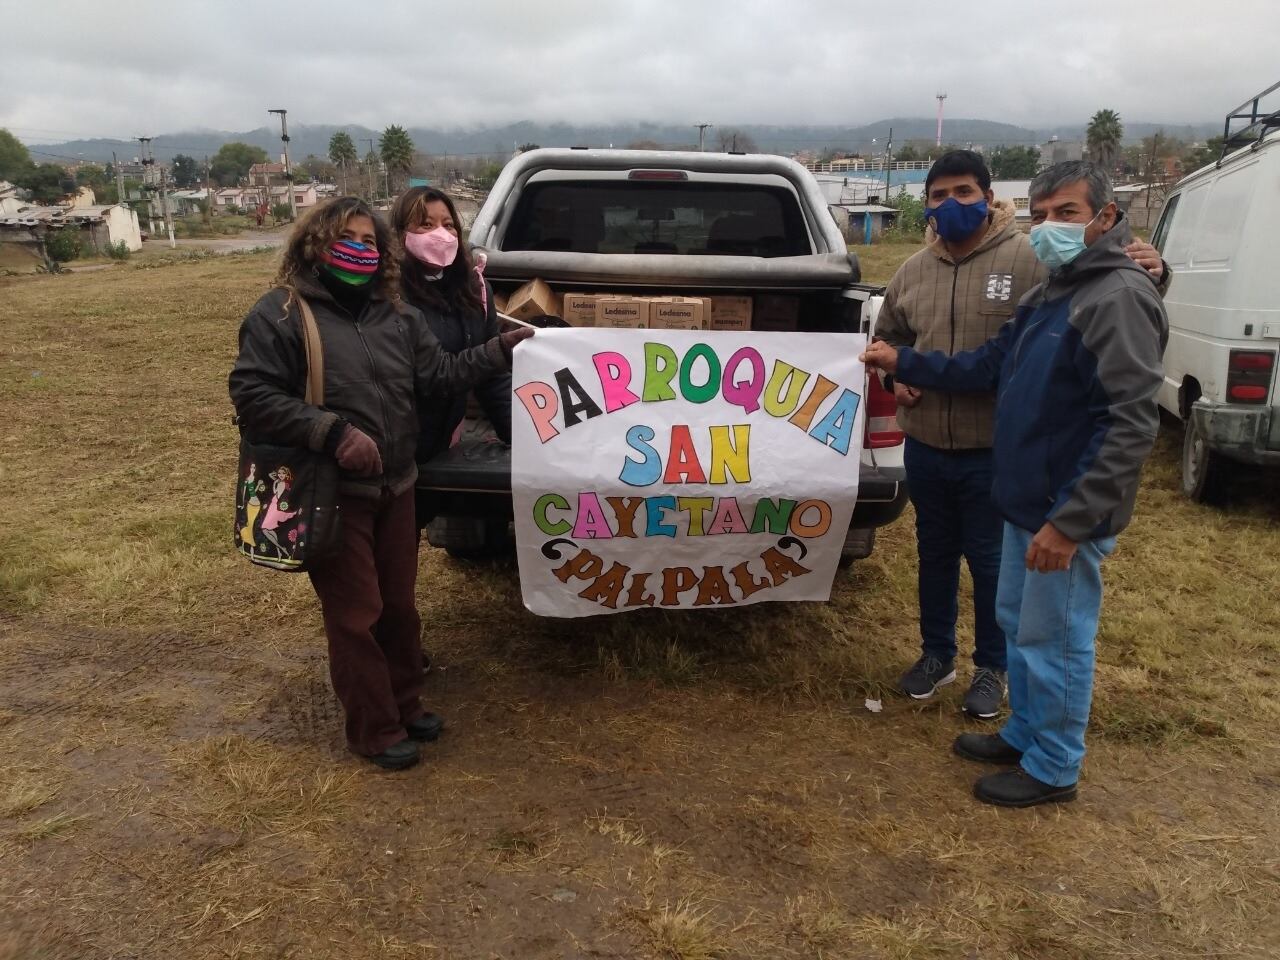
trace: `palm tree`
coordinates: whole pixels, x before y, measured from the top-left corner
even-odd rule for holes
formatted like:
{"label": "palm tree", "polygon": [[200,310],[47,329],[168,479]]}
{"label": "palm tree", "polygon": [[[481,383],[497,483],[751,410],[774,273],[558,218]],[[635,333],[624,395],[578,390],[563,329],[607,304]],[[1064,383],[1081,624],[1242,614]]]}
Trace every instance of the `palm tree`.
{"label": "palm tree", "polygon": [[386,128],[379,140],[380,155],[389,175],[400,175],[396,178],[407,177],[411,169],[414,155],[414,145],[405,129],[397,125],[391,125]]}
{"label": "palm tree", "polygon": [[330,139],[328,150],[329,159],[341,169],[343,177],[343,193],[348,194],[348,185],[347,174],[348,164],[358,163],[358,156],[355,145],[351,137],[344,131],[337,131]]}
{"label": "palm tree", "polygon": [[1102,109],[1095,113],[1087,128],[1087,145],[1091,157],[1108,171],[1112,169],[1118,156],[1123,135],[1123,128],[1120,117],[1113,109]]}

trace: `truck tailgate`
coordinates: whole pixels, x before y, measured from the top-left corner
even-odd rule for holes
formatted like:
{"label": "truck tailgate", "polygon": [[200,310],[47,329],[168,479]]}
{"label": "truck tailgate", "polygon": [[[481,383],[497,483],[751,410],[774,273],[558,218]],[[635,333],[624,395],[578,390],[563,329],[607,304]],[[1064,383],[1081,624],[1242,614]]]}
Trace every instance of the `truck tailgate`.
{"label": "truck tailgate", "polygon": [[[502,442],[491,439],[465,439],[429,462],[419,465],[418,488],[431,490],[472,493],[509,494],[511,490],[511,448]],[[893,501],[898,495],[902,472],[888,467],[884,471],[864,463],[860,467],[858,501]]]}
{"label": "truck tailgate", "polygon": [[526,280],[539,277],[562,288],[567,285],[598,284],[621,288],[637,286],[691,286],[709,289],[795,290],[814,289],[840,290],[860,280],[855,257],[837,254],[820,254],[798,257],[693,256],[674,254],[605,254],[549,251],[487,251],[487,276],[495,280]]}

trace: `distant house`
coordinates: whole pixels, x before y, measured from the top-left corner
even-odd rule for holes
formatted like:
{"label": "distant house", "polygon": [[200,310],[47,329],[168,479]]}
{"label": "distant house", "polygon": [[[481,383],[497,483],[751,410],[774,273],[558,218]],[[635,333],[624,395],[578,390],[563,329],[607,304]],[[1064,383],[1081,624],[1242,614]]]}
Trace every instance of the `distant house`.
{"label": "distant house", "polygon": [[19,188],[7,181],[0,180],[0,218],[16,213],[22,207],[28,203],[19,196]]}
{"label": "distant house", "polygon": [[248,175],[248,186],[266,187],[286,184],[284,163],[255,163],[250,167]]}
{"label": "distant house", "polygon": [[843,205],[833,205],[830,210],[847,241],[851,243],[869,243],[880,239],[884,232],[896,219],[898,212],[896,208],[874,203],[852,203]]}
{"label": "distant house", "polygon": [[241,188],[233,187],[219,190],[216,194],[216,205],[219,210],[224,211],[231,207],[242,208],[246,207],[245,190]]}
{"label": "distant house", "polygon": [[[304,184],[293,184],[294,205],[300,211],[313,207],[318,203],[319,197],[315,184],[308,183]],[[270,203],[288,205],[290,188],[285,185],[270,187]]]}
{"label": "distant house", "polygon": [[135,212],[121,205],[102,205],[74,207],[29,205],[21,208],[14,213],[0,216],[0,242],[34,245],[38,245],[49,232],[70,227],[83,231],[84,246],[101,254],[106,248],[123,242],[126,248],[132,252],[141,248],[142,242],[138,219]]}
{"label": "distant house", "polygon": [[182,217],[201,214],[208,199],[208,193],[205,188],[193,188],[176,190],[169,193],[168,197],[173,216]]}
{"label": "distant house", "polygon": [[1113,191],[1117,205],[1124,212],[1132,227],[1140,229],[1148,229],[1154,226],[1163,209],[1165,196],[1169,189],[1165,184],[1129,184],[1116,186]]}
{"label": "distant house", "polygon": [[1084,141],[1074,140],[1060,140],[1056,137],[1052,137],[1040,147],[1040,168],[1044,169],[1055,164],[1070,161],[1076,161],[1084,159],[1086,145]]}
{"label": "distant house", "polygon": [[75,208],[64,216],[64,222],[78,225],[89,233],[89,240],[98,252],[103,252],[106,246],[123,242],[131,252],[140,249],[142,244],[140,227],[137,215],[133,210],[118,204]]}

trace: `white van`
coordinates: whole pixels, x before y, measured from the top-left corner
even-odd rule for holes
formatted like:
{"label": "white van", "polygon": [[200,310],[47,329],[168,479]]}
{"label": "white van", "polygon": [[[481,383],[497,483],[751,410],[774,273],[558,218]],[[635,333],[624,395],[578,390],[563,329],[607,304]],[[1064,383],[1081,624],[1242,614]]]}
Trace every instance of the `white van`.
{"label": "white van", "polygon": [[[1159,405],[1185,422],[1182,473],[1182,490],[1195,501],[1213,502],[1234,461],[1280,466],[1280,393],[1276,372],[1280,331],[1280,112],[1258,112],[1259,101],[1280,88],[1278,83],[1228,115],[1225,135],[1229,147],[1220,160],[1182,179],[1170,194],[1152,240],[1174,273],[1165,301],[1170,327]],[[1250,120],[1248,127],[1232,132],[1232,120]],[[1232,143],[1249,144],[1232,150]]]}

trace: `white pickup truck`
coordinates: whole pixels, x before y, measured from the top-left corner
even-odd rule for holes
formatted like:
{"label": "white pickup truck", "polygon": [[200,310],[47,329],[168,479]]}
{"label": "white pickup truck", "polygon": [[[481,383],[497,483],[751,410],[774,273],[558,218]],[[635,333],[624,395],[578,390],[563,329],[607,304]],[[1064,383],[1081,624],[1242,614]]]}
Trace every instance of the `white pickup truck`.
{"label": "white pickup truck", "polygon": [[[882,288],[861,284],[859,263],[836,226],[817,181],[798,163],[779,156],[691,152],[572,149],[533,149],[508,163],[471,227],[470,244],[488,255],[487,276],[499,293],[508,293],[529,279],[540,278],[560,292],[621,292],[638,295],[741,296],[782,295],[798,301],[797,335],[813,332],[871,332]],[[419,488],[431,492],[443,519],[427,529],[429,542],[462,557],[485,552],[506,537],[511,508],[510,451],[506,446],[472,437],[420,467]],[[907,498],[895,401],[875,376],[868,378],[858,500],[843,554],[845,563],[870,555],[876,529],[899,517]]]}

